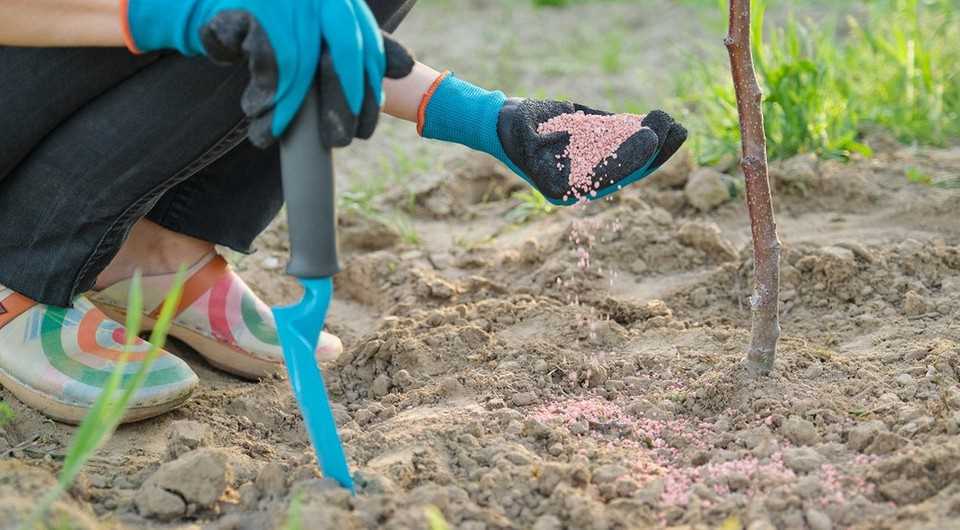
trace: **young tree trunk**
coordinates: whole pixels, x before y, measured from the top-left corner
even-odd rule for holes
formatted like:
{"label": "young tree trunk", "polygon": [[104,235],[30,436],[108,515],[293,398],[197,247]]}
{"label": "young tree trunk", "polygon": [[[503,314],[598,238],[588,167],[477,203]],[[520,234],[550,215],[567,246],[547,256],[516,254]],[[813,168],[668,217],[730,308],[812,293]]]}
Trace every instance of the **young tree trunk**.
{"label": "young tree trunk", "polygon": [[768,374],[773,368],[780,331],[779,320],[779,295],[780,243],[777,235],[768,176],[765,135],[761,100],[762,96],[753,65],[750,37],[751,20],[750,0],[729,0],[729,31],[725,41],[729,55],[738,108],[742,143],[742,167],[746,182],[746,196],[751,224],[755,263],[754,290],[751,300],[752,318],[752,337],[746,364],[755,373]]}

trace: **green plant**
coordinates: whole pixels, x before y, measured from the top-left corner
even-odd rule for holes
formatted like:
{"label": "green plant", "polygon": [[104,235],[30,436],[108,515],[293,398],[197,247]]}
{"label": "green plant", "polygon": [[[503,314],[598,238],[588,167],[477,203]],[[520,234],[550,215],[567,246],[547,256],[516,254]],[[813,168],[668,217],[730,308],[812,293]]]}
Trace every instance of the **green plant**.
{"label": "green plant", "polygon": [[449,530],[449,527],[443,515],[438,508],[434,506],[430,506],[425,509],[425,514],[428,522],[429,530]]}
{"label": "green plant", "polygon": [[351,210],[362,216],[382,222],[396,229],[405,243],[419,246],[420,238],[409,218],[402,212],[412,213],[415,209],[416,196],[412,191],[408,193],[402,204],[393,206],[387,205],[381,200],[390,189],[409,181],[417,175],[430,171],[437,162],[425,149],[419,148],[411,153],[407,150],[396,147],[391,156],[381,156],[379,160],[380,171],[373,175],[353,183],[350,189],[338,194],[338,209]]}
{"label": "green plant", "polygon": [[35,530],[50,507],[71,485],[85,464],[115,431],[128,407],[130,400],[146,379],[150,368],[162,349],[177,306],[179,302],[187,269],[181,267],[164,302],[149,340],[151,346],[137,371],[129,378],[125,376],[128,355],[139,335],[143,303],[140,273],[136,273],[132,280],[127,311],[125,347],[112,372],[103,390],[75,432],[68,450],[55,487],[40,499],[31,517],[21,526],[21,530]]}
{"label": "green plant", "polygon": [[960,189],[960,177],[947,178],[938,180],[934,176],[929,174],[918,168],[910,167],[905,170],[905,176],[910,183],[942,189]]}
{"label": "green plant", "polygon": [[564,7],[570,5],[570,0],[533,0],[533,5],[537,7]]}
{"label": "green plant", "polygon": [[512,198],[520,201],[518,205],[511,209],[506,215],[506,219],[515,224],[521,224],[537,218],[552,214],[556,209],[540,192],[532,188],[513,193]]}
{"label": "green plant", "polygon": [[905,175],[910,183],[925,185],[929,186],[933,184],[933,177],[919,169],[911,167],[905,170]]}
{"label": "green plant", "polygon": [[12,409],[8,404],[4,402],[0,402],[0,429],[15,418],[15,414]]}
{"label": "green plant", "polygon": [[[847,73],[840,63],[844,60],[834,43],[834,29],[828,25],[823,27],[800,25],[792,15],[784,27],[770,33],[767,46],[754,44],[758,74],[764,79],[765,89],[764,109],[771,154],[772,158],[785,158],[801,152],[816,151],[824,157],[845,158],[854,152],[869,154],[869,148],[857,141],[859,134],[856,122],[857,114],[850,109],[851,88]],[[765,7],[765,1],[758,1],[757,22],[752,29],[754,43],[761,42]]]}
{"label": "green plant", "polygon": [[292,498],[288,509],[286,518],[282,528],[282,530],[303,530],[302,515],[302,497],[300,493],[296,493]]}
{"label": "green plant", "polygon": [[386,219],[386,222],[399,232],[402,241],[407,244],[415,246],[419,246],[422,242],[422,239],[414,226],[408,217],[402,214],[396,214]]}
{"label": "green plant", "polygon": [[[791,15],[781,27],[763,31],[766,8],[765,0],[755,0],[752,38],[757,70],[764,93],[763,105],[770,158],[786,158],[802,152],[814,152],[825,158],[846,158],[855,153],[872,154],[862,139],[868,126],[886,129],[903,142],[940,145],[960,134],[960,71],[955,66],[960,59],[960,47],[953,45],[960,37],[960,21],[955,4],[948,0],[881,0],[870,4],[862,23],[849,17],[840,31],[835,23],[801,22]],[[736,115],[736,105],[727,65],[696,61],[678,83],[679,102],[686,108],[685,120],[693,131],[691,144],[701,164],[713,164],[738,155],[739,133]]]}
{"label": "green plant", "polygon": [[408,216],[401,211],[395,210],[385,213],[380,206],[374,204],[366,194],[353,192],[348,192],[340,195],[338,208],[345,210],[351,210],[362,216],[385,224],[396,230],[403,242],[417,247],[422,241],[418,232]]}
{"label": "green plant", "polygon": [[943,189],[960,189],[960,177],[956,177],[940,181],[934,183],[934,186]]}
{"label": "green plant", "polygon": [[611,75],[615,75],[620,73],[624,70],[624,66],[622,58],[623,46],[623,37],[622,33],[616,32],[611,32],[604,41],[601,59],[601,67],[604,74]]}
{"label": "green plant", "polygon": [[721,525],[718,530],[741,530],[744,528],[742,523],[738,516],[734,515],[730,515]]}

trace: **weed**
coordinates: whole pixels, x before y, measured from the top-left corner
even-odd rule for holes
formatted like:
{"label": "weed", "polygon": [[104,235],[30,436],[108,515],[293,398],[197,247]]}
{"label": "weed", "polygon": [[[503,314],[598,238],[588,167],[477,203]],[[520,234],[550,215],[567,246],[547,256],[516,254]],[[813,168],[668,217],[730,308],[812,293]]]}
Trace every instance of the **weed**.
{"label": "weed", "polygon": [[905,175],[909,182],[928,186],[933,184],[934,180],[932,176],[917,168],[910,167],[905,170]]}
{"label": "weed", "polygon": [[164,301],[159,317],[149,339],[151,347],[137,371],[129,378],[125,378],[128,355],[139,335],[143,305],[140,273],[135,274],[132,281],[127,311],[125,346],[103,390],[74,434],[59,475],[57,485],[40,500],[31,517],[21,526],[21,530],[34,530],[52,505],[71,485],[87,461],[111,436],[119,424],[133,396],[145,382],[149,370],[163,347],[181,295],[186,269],[182,266],[175,279],[174,284]]}
{"label": "weed", "polygon": [[398,147],[394,147],[394,155],[392,177],[392,181],[396,182],[414,176],[415,174],[422,173],[429,171],[434,163],[433,159],[427,155],[423,149],[416,149],[412,155],[409,150]]}
{"label": "weed", "polygon": [[604,41],[604,45],[601,58],[601,65],[603,73],[610,75],[615,75],[620,73],[624,70],[624,66],[622,58],[623,46],[623,35],[618,32],[611,32]]}
{"label": "weed", "polygon": [[443,515],[437,507],[433,506],[428,506],[425,510],[429,530],[449,530],[449,527]]}
{"label": "weed", "polygon": [[506,218],[511,222],[517,224],[521,224],[553,213],[557,209],[538,191],[532,188],[516,192],[511,196],[515,199],[521,202],[507,213]]}
{"label": "weed", "polygon": [[533,5],[537,7],[565,7],[570,4],[570,0],[533,0]]}
{"label": "weed", "polygon": [[719,530],[743,530],[743,525],[739,518],[735,515],[731,515],[723,522],[719,528]]}
{"label": "weed", "polygon": [[422,239],[411,222],[409,218],[401,214],[396,214],[386,219],[386,222],[399,232],[402,241],[409,245],[418,246],[422,243]]}
{"label": "weed", "polygon": [[934,183],[934,187],[945,189],[960,189],[960,177],[952,178],[940,181]]}
{"label": "weed", "polygon": [[455,236],[453,242],[456,246],[468,252],[484,247],[493,243],[496,239],[496,234],[492,234],[475,239],[469,239],[462,236]]}
{"label": "weed", "polygon": [[[954,66],[960,59],[960,48],[953,45],[960,37],[960,23],[955,5],[947,0],[883,0],[870,4],[862,23],[850,17],[839,32],[835,23],[801,22],[791,15],[782,27],[763,32],[766,0],[755,0],[752,36],[757,71],[764,93],[763,105],[770,158],[786,158],[801,152],[814,152],[823,157],[845,159],[855,153],[870,156],[870,148],[863,143],[863,131],[874,125],[890,131],[901,141],[940,145],[960,135],[960,72]],[[709,165],[738,155],[739,135],[735,100],[727,65],[695,62],[678,83],[679,100],[687,110],[686,120],[695,132],[691,144],[700,163]]]}
{"label": "weed", "polygon": [[5,402],[0,402],[0,428],[10,422],[15,418],[15,414],[11,407]]}
{"label": "weed", "polygon": [[384,155],[379,158],[379,171],[362,179],[352,182],[352,186],[346,191],[338,194],[338,206],[342,208],[352,208],[368,214],[381,211],[380,199],[392,188],[403,184],[414,178],[419,174],[429,172],[437,161],[423,148],[414,149],[413,153],[396,146],[390,156]]}
{"label": "weed", "polygon": [[281,530],[303,530],[302,515],[302,496],[298,493],[293,496],[290,503],[285,521]]}
{"label": "weed", "polygon": [[941,189],[960,189],[960,177],[954,177],[942,179],[937,179],[932,175],[918,168],[910,167],[905,170],[905,176],[910,183]]}
{"label": "weed", "polygon": [[348,190],[338,194],[338,209],[351,210],[362,216],[382,222],[396,229],[405,243],[419,246],[421,239],[407,215],[401,212],[413,213],[415,206],[416,195],[409,191],[404,204],[400,205],[399,210],[386,208],[381,199],[389,190],[431,170],[436,163],[435,159],[430,157],[425,149],[416,149],[411,153],[398,147],[394,149],[392,156],[382,156],[379,160],[380,171],[370,177],[358,181]]}
{"label": "weed", "polygon": [[361,216],[383,223],[397,231],[404,243],[418,247],[422,241],[418,232],[407,215],[399,211],[385,212],[378,206],[373,204],[365,195],[348,192],[340,195],[338,208],[345,210],[351,210]]}
{"label": "weed", "polygon": [[359,213],[369,215],[375,213],[379,213],[379,208],[375,203],[376,194],[365,188],[360,188],[344,192],[338,194],[338,209],[347,210],[353,210]]}

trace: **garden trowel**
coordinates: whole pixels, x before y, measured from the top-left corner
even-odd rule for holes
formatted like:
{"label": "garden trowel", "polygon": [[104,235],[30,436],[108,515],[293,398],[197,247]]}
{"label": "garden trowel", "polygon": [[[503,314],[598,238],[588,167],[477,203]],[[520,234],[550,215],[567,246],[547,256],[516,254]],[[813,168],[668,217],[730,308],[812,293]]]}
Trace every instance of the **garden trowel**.
{"label": "garden trowel", "polygon": [[340,270],[337,248],[334,178],[331,150],[322,143],[319,132],[319,103],[316,88],[311,88],[296,118],[281,141],[282,184],[287,211],[290,246],[290,255],[287,272],[298,279],[304,291],[302,300],[298,304],[273,309],[291,386],[296,397],[324,477],[334,480],[353,493],[354,488],[322,375],[317,363],[315,351],[333,293],[332,276]]}

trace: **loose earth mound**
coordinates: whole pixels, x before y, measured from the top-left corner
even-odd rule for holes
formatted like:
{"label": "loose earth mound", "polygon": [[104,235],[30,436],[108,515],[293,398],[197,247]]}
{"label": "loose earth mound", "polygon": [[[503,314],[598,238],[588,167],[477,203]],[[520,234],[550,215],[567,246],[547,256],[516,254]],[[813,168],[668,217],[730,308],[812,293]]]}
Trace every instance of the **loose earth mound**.
{"label": "loose earth mound", "polygon": [[[957,221],[958,192],[908,182],[907,167],[938,177],[960,173],[960,150],[901,151],[847,164],[797,157],[772,168],[783,244],[783,336],[774,376],[752,380],[738,365],[748,340],[751,261],[748,224],[735,179],[693,167],[684,156],[640,189],[589,206],[530,216],[518,225],[508,195],[515,181],[485,160],[463,159],[437,182],[396,199],[414,212],[422,246],[403,246],[388,228],[355,230],[344,240],[346,257],[331,315],[331,328],[343,337],[348,351],[325,370],[351,463],[362,492],[355,499],[319,480],[300,417],[284,380],[240,383],[186,354],[204,382],[198,395],[179,412],[123,429],[89,466],[57,511],[80,528],[274,528],[299,517],[305,528],[426,529],[425,508],[437,506],[454,529],[612,529],[675,526],[712,529],[732,517],[745,528],[948,528],[960,518],[960,227]],[[73,429],[52,423],[2,393],[17,415],[0,433],[0,527],[8,528],[51,481]],[[295,287],[276,270],[285,253],[282,222],[262,237],[262,253],[239,260],[238,267],[271,304],[296,297]],[[350,214],[343,220],[347,228],[377,222]]]}

